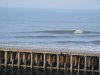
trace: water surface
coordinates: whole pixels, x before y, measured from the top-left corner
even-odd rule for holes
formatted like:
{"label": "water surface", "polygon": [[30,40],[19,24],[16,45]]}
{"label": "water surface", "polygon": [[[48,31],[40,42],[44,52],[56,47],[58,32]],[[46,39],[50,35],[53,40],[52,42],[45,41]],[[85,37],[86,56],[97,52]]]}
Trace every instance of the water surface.
{"label": "water surface", "polygon": [[[65,48],[73,50],[90,50],[95,51],[93,50],[99,51],[100,49],[100,12],[96,10],[95,11],[89,10],[91,11],[83,10],[62,10],[44,9],[24,9],[4,8],[0,8],[0,44],[3,45],[5,44],[10,45],[23,45],[40,47],[53,48]],[[83,33],[76,34],[75,31],[77,30],[81,30],[82,32]]]}

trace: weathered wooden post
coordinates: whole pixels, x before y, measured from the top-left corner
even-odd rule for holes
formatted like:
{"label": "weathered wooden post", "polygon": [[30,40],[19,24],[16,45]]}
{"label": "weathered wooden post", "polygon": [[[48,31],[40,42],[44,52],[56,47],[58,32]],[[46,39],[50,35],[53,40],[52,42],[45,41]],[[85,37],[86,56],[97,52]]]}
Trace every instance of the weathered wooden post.
{"label": "weathered wooden post", "polygon": [[84,59],[85,59],[84,63],[85,61],[84,66],[84,75],[86,75],[87,69],[87,57],[85,55]]}
{"label": "weathered wooden post", "polygon": [[90,66],[90,61],[91,57],[88,57],[88,61],[87,59],[88,63],[87,64],[89,68]]}
{"label": "weathered wooden post", "polygon": [[67,58],[65,54],[65,58],[64,67],[64,71],[66,71],[66,67],[67,61],[66,63]]}
{"label": "weathered wooden post", "polygon": [[70,75],[73,75],[73,57],[74,56],[70,55]]}
{"label": "weathered wooden post", "polygon": [[39,67],[40,64],[40,59],[38,54],[36,54],[37,62],[38,69],[40,66]]}
{"label": "weathered wooden post", "polygon": [[33,67],[33,53],[31,51],[30,55],[31,53],[31,71]]}
{"label": "weathered wooden post", "polygon": [[18,70],[20,67],[20,52],[18,52]]}
{"label": "weathered wooden post", "polygon": [[37,54],[35,52],[35,62],[37,65]]}
{"label": "weathered wooden post", "polygon": [[74,66],[78,65],[77,64],[78,58],[79,57],[75,56],[75,59],[74,64],[75,62]]}
{"label": "weathered wooden post", "polygon": [[5,51],[5,70],[7,66],[7,51]]}
{"label": "weathered wooden post", "polygon": [[23,58],[24,56],[23,60],[24,58],[24,70],[26,70],[26,59],[27,59],[25,54],[25,52]]}
{"label": "weathered wooden post", "polygon": [[99,57],[99,75],[100,75],[100,55]]}
{"label": "weathered wooden post", "polygon": [[51,61],[50,54],[48,54],[48,63],[50,66]]}
{"label": "weathered wooden post", "polygon": [[50,69],[52,72],[52,59],[53,59],[52,55],[49,54],[50,58]]}
{"label": "weathered wooden post", "polygon": [[92,63],[91,61],[92,65],[92,75],[94,74],[94,58],[92,56]]}
{"label": "weathered wooden post", "polygon": [[59,54],[57,54],[57,73],[59,70]]}
{"label": "weathered wooden post", "polygon": [[12,71],[13,73],[13,68],[14,64],[13,59],[13,52],[11,52],[11,56],[12,66]]}
{"label": "weathered wooden post", "polygon": [[2,59],[1,54],[1,50],[0,53],[0,71],[1,69],[1,57]]}
{"label": "weathered wooden post", "polygon": [[36,63],[39,68],[38,56],[37,52],[35,55],[36,55],[35,60]]}
{"label": "weathered wooden post", "polygon": [[65,55],[65,59],[64,68],[64,75],[66,75],[67,69],[67,55]]}
{"label": "weathered wooden post", "polygon": [[45,71],[46,65],[46,54],[44,52],[43,56],[44,54],[44,60],[43,63],[44,61],[43,67]]}
{"label": "weathered wooden post", "polygon": [[78,75],[80,75],[80,57],[78,57]]}

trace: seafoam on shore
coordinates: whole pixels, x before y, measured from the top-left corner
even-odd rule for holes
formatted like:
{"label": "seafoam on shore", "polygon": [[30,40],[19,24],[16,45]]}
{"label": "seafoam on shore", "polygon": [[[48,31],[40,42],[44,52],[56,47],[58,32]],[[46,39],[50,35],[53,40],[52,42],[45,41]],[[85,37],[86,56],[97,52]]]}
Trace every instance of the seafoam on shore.
{"label": "seafoam on shore", "polygon": [[56,45],[52,44],[48,45],[50,44],[46,45],[42,45],[44,44],[39,45],[27,44],[9,44],[5,43],[7,44],[0,44],[0,48],[12,48],[19,49],[32,50],[32,49],[35,50],[39,50],[52,51],[57,52],[55,51],[62,52],[73,52],[86,53],[99,54],[100,54],[100,46],[96,46],[90,45],[91,46],[87,45],[77,45],[77,46],[69,44],[70,45]]}

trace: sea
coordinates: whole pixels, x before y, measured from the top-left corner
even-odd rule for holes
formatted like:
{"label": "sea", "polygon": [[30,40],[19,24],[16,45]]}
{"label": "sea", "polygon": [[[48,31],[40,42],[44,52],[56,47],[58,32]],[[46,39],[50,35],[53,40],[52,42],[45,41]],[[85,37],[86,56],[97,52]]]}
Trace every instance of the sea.
{"label": "sea", "polygon": [[100,10],[80,10],[82,9],[78,10],[62,9],[44,9],[26,8],[0,8],[0,47],[13,46],[19,47],[42,48],[53,49],[55,50],[60,49],[60,50],[64,49],[75,50],[79,50],[85,52],[100,52]]}

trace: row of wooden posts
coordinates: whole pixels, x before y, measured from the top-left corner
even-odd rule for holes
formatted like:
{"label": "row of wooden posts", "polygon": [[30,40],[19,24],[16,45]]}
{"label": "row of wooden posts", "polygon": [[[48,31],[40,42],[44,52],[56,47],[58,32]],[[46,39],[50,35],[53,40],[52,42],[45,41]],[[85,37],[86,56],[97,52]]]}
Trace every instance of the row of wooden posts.
{"label": "row of wooden posts", "polygon": [[0,50],[0,67],[3,66],[5,66],[6,69],[8,66],[12,67],[13,70],[14,66],[16,66],[19,70],[22,66],[24,69],[29,68],[31,69],[36,68],[41,68],[45,70],[47,69],[54,70],[54,69],[58,71],[57,72],[60,70],[63,70],[67,72],[68,71],[70,71],[70,75],[73,75],[74,72],[77,72],[78,75],[80,75],[80,72],[84,72],[84,75],[86,75],[88,71],[89,72],[91,73],[89,74],[96,75],[96,74],[100,75],[100,57],[98,56],[92,56],[91,54],[91,56],[83,54],[81,55],[76,54],[64,53],[60,52],[60,53],[53,52],[55,53],[51,52],[53,53],[45,52],[37,52],[33,51],[33,52],[31,51],[27,52],[29,51],[25,51],[19,50],[21,51],[13,50],[15,51],[5,50]]}

